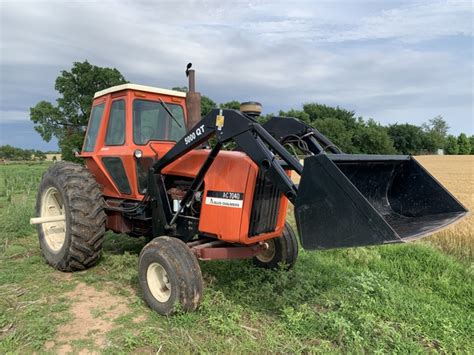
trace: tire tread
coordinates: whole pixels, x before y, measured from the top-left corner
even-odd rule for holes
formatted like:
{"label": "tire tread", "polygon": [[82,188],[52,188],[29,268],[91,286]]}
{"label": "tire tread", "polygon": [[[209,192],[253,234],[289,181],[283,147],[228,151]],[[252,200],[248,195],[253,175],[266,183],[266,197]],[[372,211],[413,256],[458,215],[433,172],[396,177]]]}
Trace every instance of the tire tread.
{"label": "tire tread", "polygon": [[[91,173],[87,168],[79,164],[68,162],[58,162],[43,174],[43,179],[50,175],[62,189],[65,196],[63,196],[64,202],[68,204],[69,213],[68,230],[71,240],[69,245],[69,249],[61,260],[53,265],[49,260],[48,262],[54,267],[63,271],[74,271],[86,269],[96,264],[100,258],[104,239],[106,215],[104,209],[105,206],[100,187]],[[39,195],[37,205],[41,199]]]}

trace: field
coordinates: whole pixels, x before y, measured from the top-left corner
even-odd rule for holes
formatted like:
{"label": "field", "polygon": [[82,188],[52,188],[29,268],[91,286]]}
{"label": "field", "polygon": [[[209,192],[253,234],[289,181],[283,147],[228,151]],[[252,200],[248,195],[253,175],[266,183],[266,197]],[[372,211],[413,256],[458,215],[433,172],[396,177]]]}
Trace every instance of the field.
{"label": "field", "polygon": [[[459,200],[471,211],[474,211],[474,156],[421,156],[417,160],[436,178]],[[440,247],[448,253],[472,261],[474,257],[474,216],[470,215],[459,223],[451,227],[432,236],[428,239],[431,243]]]}
{"label": "field", "polygon": [[[291,272],[255,269],[249,261],[215,262],[201,263],[206,287],[203,302],[198,312],[165,318],[157,315],[146,307],[142,300],[136,274],[138,254],[145,240],[107,233],[103,258],[97,266],[87,271],[71,274],[56,271],[46,265],[40,254],[35,230],[27,222],[33,214],[37,184],[47,164],[13,164],[0,167],[0,349],[0,353],[50,352],[111,353],[121,352],[164,353],[215,352],[224,353],[271,352],[352,353],[383,352],[412,353],[428,352],[473,353],[473,280],[474,220],[472,216],[434,236],[413,244],[313,252],[300,251],[300,258]],[[418,157],[420,162],[469,208],[473,209],[474,157]]]}

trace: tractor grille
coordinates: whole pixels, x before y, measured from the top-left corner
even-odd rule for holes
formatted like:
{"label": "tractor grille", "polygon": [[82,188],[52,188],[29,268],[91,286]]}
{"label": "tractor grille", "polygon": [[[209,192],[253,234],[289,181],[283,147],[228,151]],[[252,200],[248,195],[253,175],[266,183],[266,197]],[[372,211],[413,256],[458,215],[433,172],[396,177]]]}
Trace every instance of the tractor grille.
{"label": "tractor grille", "polygon": [[280,203],[281,194],[273,184],[265,176],[262,172],[258,173],[252,207],[249,235],[250,237],[259,235],[259,234],[271,232],[275,231],[276,227]]}

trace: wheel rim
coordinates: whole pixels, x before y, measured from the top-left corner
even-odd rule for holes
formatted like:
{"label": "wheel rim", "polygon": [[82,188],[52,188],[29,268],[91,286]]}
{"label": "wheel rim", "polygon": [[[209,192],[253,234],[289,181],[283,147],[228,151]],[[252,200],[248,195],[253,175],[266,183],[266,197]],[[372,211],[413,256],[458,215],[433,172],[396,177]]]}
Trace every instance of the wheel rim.
{"label": "wheel rim", "polygon": [[[58,252],[64,244],[66,235],[66,220],[62,221],[43,223],[41,226],[46,243],[53,252]],[[54,187],[50,187],[43,193],[41,207],[41,217],[51,217],[65,214],[65,212],[63,200],[58,190]]]}
{"label": "wheel rim", "polygon": [[272,238],[271,240],[267,240],[266,243],[268,244],[268,248],[264,251],[256,256],[257,259],[262,262],[265,263],[271,262],[275,256],[276,251],[275,244],[274,240]]}
{"label": "wheel rim", "polygon": [[155,299],[162,303],[166,302],[169,300],[171,293],[171,285],[166,271],[159,263],[153,263],[148,266],[147,273],[147,281],[148,287],[152,294]]}

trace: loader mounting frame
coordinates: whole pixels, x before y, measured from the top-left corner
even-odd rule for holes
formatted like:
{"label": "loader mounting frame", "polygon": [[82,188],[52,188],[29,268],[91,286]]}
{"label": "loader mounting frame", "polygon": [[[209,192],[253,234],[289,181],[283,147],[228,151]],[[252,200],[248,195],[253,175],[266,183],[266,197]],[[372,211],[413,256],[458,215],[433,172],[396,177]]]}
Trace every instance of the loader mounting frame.
{"label": "loader mounting frame", "polygon": [[[193,223],[185,216],[180,215],[184,208],[192,203],[195,194],[202,185],[205,176],[224,143],[233,141],[238,145],[239,149],[245,152],[287,198],[294,204],[298,190],[283,168],[281,160],[277,159],[273,151],[284,161],[285,168],[293,170],[301,174],[304,167],[269,133],[253,118],[235,110],[224,110],[214,109],[191,129],[185,137],[181,140],[150,168],[148,178],[149,193],[151,197],[153,231],[153,235],[170,234],[178,236],[186,234],[186,228],[182,225]],[[173,213],[166,192],[162,170],[182,156],[206,142],[213,137],[217,138],[217,142],[210,152],[193,181],[191,186],[181,201],[178,211]],[[192,229],[191,233],[195,233],[196,226]]]}

